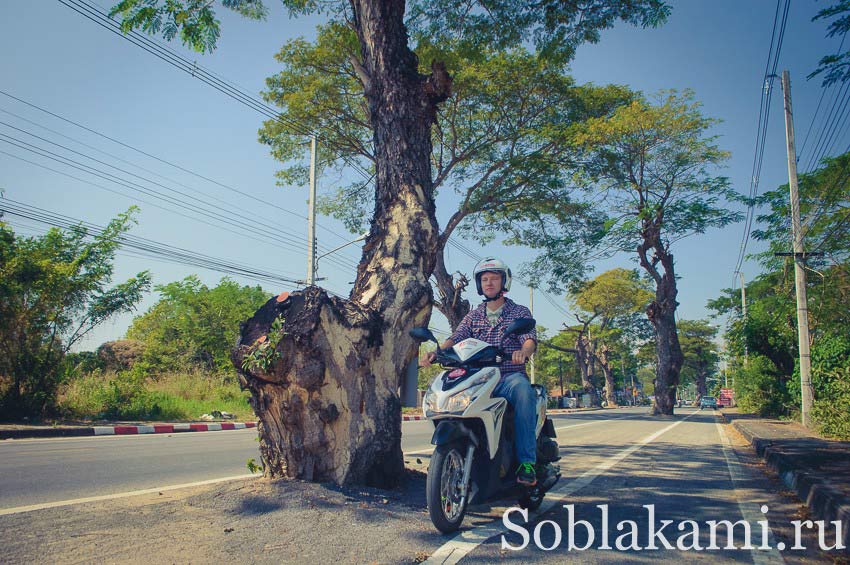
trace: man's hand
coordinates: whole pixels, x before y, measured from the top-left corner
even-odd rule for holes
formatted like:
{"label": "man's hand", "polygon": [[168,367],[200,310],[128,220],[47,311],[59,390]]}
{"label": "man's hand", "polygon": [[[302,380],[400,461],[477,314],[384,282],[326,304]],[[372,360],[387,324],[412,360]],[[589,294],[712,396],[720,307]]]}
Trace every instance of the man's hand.
{"label": "man's hand", "polygon": [[427,367],[433,364],[437,356],[436,351],[432,351],[427,353],[421,358],[419,365],[422,367]]}
{"label": "man's hand", "polygon": [[512,362],[516,364],[524,364],[534,353],[536,349],[536,342],[531,339],[527,339],[520,350],[515,351],[512,355]]}
{"label": "man's hand", "polygon": [[527,353],[521,349],[513,352],[512,357],[512,362],[515,364],[524,364],[528,359],[531,355]]}

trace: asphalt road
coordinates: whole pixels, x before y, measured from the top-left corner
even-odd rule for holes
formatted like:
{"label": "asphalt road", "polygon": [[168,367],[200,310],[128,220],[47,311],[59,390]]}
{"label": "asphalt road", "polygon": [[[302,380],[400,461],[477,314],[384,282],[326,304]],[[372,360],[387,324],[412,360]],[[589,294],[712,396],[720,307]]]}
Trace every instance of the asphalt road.
{"label": "asphalt road", "polygon": [[[784,563],[836,562],[834,553],[819,552],[817,533],[805,530],[800,540],[805,549],[792,549],[796,542],[793,521],[807,518],[799,502],[785,492],[781,482],[766,475],[752,451],[710,410],[679,409],[673,418],[650,417],[642,407],[554,416],[561,452],[562,479],[527,522],[514,510],[515,500],[505,499],[470,508],[459,537],[437,534],[423,508],[424,479],[416,479],[406,490],[371,493],[293,482],[231,481],[183,499],[165,500],[189,489],[74,506],[23,513],[3,513],[1,509],[45,500],[203,480],[209,477],[245,474],[244,460],[257,454],[252,431],[137,437],[0,442],[0,539],[10,563],[27,562],[37,555],[41,562],[88,561],[137,562],[142,551],[146,563],[250,559],[258,563],[324,562],[345,559],[356,562],[407,563],[428,558],[429,563],[491,563],[505,561],[521,563],[637,563],[647,561],[723,563]],[[426,462],[430,449],[429,422],[405,422],[403,446],[407,459]],[[719,525],[712,549],[709,522],[727,520],[733,525],[730,550],[726,526]],[[746,547],[744,521],[750,526],[752,548]],[[156,466],[183,469],[159,476]]]}
{"label": "asphalt road", "polygon": [[[246,463],[251,458],[259,460],[255,428],[235,431],[82,438],[64,438],[29,440],[5,440],[0,444],[0,511],[5,509],[148,489],[248,474]],[[430,422],[421,420],[402,423],[402,447],[408,461],[425,461],[434,448],[430,443],[433,427]],[[621,412],[611,417],[598,412],[554,416],[556,427],[572,428],[598,424],[623,417]]]}

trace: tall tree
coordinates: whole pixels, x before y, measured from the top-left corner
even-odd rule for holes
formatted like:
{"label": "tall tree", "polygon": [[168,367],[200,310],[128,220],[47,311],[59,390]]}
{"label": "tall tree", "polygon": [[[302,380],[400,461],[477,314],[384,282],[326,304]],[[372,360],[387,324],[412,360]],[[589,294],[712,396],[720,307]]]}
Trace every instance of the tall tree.
{"label": "tall tree", "polygon": [[655,296],[645,313],[655,329],[657,361],[654,411],[661,414],[672,414],[676,399],[676,390],[683,359],[676,329],[675,317],[678,293],[674,259],[671,247],[674,242],[712,227],[721,227],[739,219],[741,215],[724,207],[723,200],[736,197],[726,178],[712,173],[729,156],[717,147],[708,131],[715,121],[703,117],[690,91],[679,94],[671,91],[662,94],[657,104],[643,99],[615,110],[609,118],[591,119],[576,137],[576,144],[586,152],[586,182],[597,191],[594,197],[608,206],[611,215],[600,243],[610,249],[636,251],[639,263],[655,285]]}
{"label": "tall tree", "polygon": [[132,311],[150,285],[150,275],[145,270],[123,283],[110,287],[114,255],[120,244],[120,236],[132,226],[131,210],[110,222],[101,234],[91,235],[83,225],[64,231],[54,228],[41,237],[17,237],[8,225],[0,220],[0,375],[11,378],[11,386],[0,392],[0,413],[7,417],[42,416],[53,408],[64,355],[92,330],[116,314]]}
{"label": "tall tree", "polygon": [[[569,58],[579,43],[598,39],[600,31],[621,19],[649,25],[666,17],[668,9],[660,0],[592,1],[579,4],[548,0],[539,3],[507,2],[488,5],[486,11],[450,0],[439,0],[412,4],[412,18],[406,23],[404,1],[355,0],[327,3],[283,0],[293,14],[330,9],[334,17],[354,29],[360,50],[350,62],[362,89],[372,134],[375,167],[374,208],[354,286],[347,300],[334,298],[316,287],[268,302],[243,328],[240,348],[233,359],[242,368],[245,355],[253,355],[266,340],[275,342],[276,359],[263,369],[242,370],[241,377],[252,393],[253,405],[260,419],[260,448],[266,474],[345,483],[392,484],[402,473],[399,378],[419,347],[407,334],[411,327],[428,324],[432,299],[429,279],[435,267],[439,235],[436,220],[431,165],[431,130],[441,103],[451,95],[451,78],[443,61],[429,61],[429,73],[422,73],[417,57],[408,45],[409,26],[432,25],[435,32],[462,37],[487,49],[490,45],[515,46],[531,38],[555,57]],[[125,29],[143,27],[157,33],[161,28],[173,37],[179,30],[184,40],[199,49],[209,48],[219,34],[211,2],[168,0],[123,0],[112,11],[123,16]],[[224,6],[262,17],[261,0],[222,0]]]}
{"label": "tall tree", "polygon": [[[421,72],[425,72],[422,61],[443,60],[452,76],[452,98],[440,108],[432,135],[431,165],[434,191],[449,190],[457,195],[457,208],[449,212],[437,240],[436,263],[433,275],[438,296],[436,305],[454,328],[471,308],[462,294],[468,280],[463,274],[451,275],[446,266],[445,251],[449,238],[458,233],[486,244],[499,234],[506,234],[508,242],[540,248],[555,240],[573,251],[570,257],[560,257],[563,272],[578,278],[583,268],[582,240],[588,205],[573,201],[572,169],[575,165],[569,135],[576,122],[606,115],[615,107],[630,100],[633,94],[622,86],[578,86],[566,72],[566,67],[519,48],[506,51],[466,50],[453,43],[436,46],[419,34],[414,36]],[[350,59],[357,55],[358,41],[352,29],[336,22],[320,27],[315,42],[298,39],[288,42],[276,56],[284,70],[268,79],[266,99],[282,108],[288,120],[267,120],[260,132],[260,141],[271,146],[273,155],[287,166],[278,173],[282,185],[305,186],[308,173],[302,136],[291,128],[292,120],[310,130],[322,132],[321,164],[333,170],[356,162],[362,171],[374,172],[375,159],[367,112]],[[320,210],[341,220],[352,232],[362,233],[369,223],[369,210],[375,206],[370,178],[332,189],[322,196]]]}
{"label": "tall tree", "polygon": [[605,272],[578,287],[573,296],[576,305],[586,313],[586,320],[598,320],[592,336],[587,336],[589,353],[602,370],[606,384],[606,400],[609,406],[616,406],[614,371],[612,366],[614,350],[623,333],[620,322],[627,322],[631,315],[645,309],[653,298],[647,283],[641,279],[637,271],[620,268],[616,268]]}
{"label": "tall tree", "polygon": [[679,320],[677,327],[684,358],[682,372],[683,377],[687,376],[696,384],[697,394],[701,396],[708,394],[707,385],[707,379],[713,375],[716,371],[719,356],[716,345],[713,341],[717,334],[717,328],[713,326],[704,320]]}

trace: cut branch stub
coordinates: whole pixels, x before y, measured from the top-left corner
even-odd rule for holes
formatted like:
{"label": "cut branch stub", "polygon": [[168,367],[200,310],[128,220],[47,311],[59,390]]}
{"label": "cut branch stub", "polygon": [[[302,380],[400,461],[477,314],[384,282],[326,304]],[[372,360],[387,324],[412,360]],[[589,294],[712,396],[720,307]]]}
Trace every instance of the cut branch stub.
{"label": "cut branch stub", "polygon": [[[284,303],[271,299],[242,325],[240,338],[232,356],[242,384],[252,395],[250,401],[259,419],[260,450],[266,476],[294,478],[315,481],[331,481],[341,485],[354,483],[386,486],[401,476],[403,461],[400,446],[400,404],[397,393],[398,372],[389,368],[373,369],[382,348],[382,320],[377,314],[353,302],[331,297],[322,289],[312,287],[292,294]],[[242,358],[259,336],[267,333],[277,316],[285,317],[284,333],[277,346],[279,357],[267,372],[254,372],[242,369]],[[393,375],[381,380],[376,374]]]}

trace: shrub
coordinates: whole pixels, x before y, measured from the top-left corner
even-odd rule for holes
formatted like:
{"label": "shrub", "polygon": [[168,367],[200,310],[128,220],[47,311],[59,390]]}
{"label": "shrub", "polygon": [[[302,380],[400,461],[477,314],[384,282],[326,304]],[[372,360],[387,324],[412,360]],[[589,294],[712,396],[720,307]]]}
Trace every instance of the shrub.
{"label": "shrub", "polygon": [[97,350],[97,355],[101,362],[102,368],[108,371],[123,371],[132,369],[136,362],[140,360],[145,350],[145,344],[140,341],[127,339],[107,342],[103,343]]}
{"label": "shrub", "polygon": [[734,377],[734,389],[738,406],[744,411],[758,414],[763,417],[772,417],[787,416],[795,406],[794,399],[788,390],[787,379],[782,377],[776,370],[776,366],[765,357],[758,355],[750,355],[747,366],[739,368]]}

